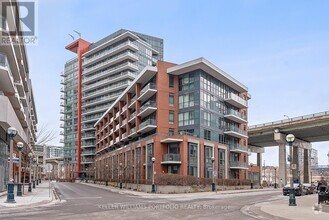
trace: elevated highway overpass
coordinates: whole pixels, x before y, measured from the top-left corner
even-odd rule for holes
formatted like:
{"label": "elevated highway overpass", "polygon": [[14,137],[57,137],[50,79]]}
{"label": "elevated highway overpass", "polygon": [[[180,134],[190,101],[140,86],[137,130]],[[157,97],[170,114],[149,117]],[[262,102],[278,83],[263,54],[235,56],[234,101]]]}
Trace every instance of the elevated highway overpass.
{"label": "elevated highway overpass", "polygon": [[[310,166],[310,160],[308,151],[311,147],[311,143],[318,142],[329,141],[329,111],[297,117],[271,122],[250,126],[248,128],[248,134],[249,138],[248,143],[252,152],[257,152],[257,165],[261,166],[261,153],[264,147],[279,146],[279,175],[283,184],[287,184],[287,177],[286,166],[287,162],[286,157],[286,144],[285,136],[288,134],[295,134],[296,140],[293,145],[293,153],[292,157],[293,159],[292,163],[297,165],[297,169],[293,171],[293,178],[299,178],[300,173],[303,172],[304,182],[309,182]],[[298,158],[298,148],[304,148],[304,153],[303,164],[299,164],[300,158]],[[302,170],[298,168],[302,166]]]}

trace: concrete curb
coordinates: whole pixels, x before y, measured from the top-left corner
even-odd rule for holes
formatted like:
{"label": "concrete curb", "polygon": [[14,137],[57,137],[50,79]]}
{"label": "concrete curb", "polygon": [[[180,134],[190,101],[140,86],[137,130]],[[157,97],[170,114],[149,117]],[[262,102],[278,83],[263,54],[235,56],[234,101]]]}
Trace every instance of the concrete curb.
{"label": "concrete curb", "polygon": [[[191,194],[206,193],[208,192],[200,192],[180,193],[152,193],[135,191],[127,189],[123,189],[121,190],[112,186],[107,186],[90,183],[79,182],[75,182],[83,185],[87,185],[92,187],[106,189],[106,190],[110,190],[111,192],[115,192],[121,194],[138,195],[142,196],[149,195],[177,195],[179,194],[184,195]],[[257,192],[274,191],[279,191],[276,189],[269,188],[271,189],[267,189],[239,190],[231,190],[217,191],[217,194],[225,195],[230,194],[237,194],[244,193]],[[215,193],[209,191],[208,193]]]}

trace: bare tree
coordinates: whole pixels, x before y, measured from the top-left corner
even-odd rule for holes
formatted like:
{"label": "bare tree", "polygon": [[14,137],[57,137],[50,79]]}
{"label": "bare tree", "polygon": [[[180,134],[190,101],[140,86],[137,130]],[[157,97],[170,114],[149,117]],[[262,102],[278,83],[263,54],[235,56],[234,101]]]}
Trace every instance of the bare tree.
{"label": "bare tree", "polygon": [[50,129],[48,125],[47,127],[47,124],[42,124],[39,128],[38,126],[37,135],[36,133],[37,139],[37,145],[42,145],[47,143],[51,141],[56,138],[57,134],[54,130],[55,129]]}

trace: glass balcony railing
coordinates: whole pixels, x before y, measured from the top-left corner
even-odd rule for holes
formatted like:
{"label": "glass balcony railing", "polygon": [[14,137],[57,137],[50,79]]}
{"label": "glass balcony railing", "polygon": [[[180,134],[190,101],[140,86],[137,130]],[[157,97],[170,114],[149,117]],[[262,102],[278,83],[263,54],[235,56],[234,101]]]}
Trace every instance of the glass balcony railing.
{"label": "glass balcony railing", "polygon": [[133,112],[129,117],[129,121],[136,117],[136,112]]}
{"label": "glass balcony railing", "polygon": [[7,68],[8,72],[11,77],[13,77],[8,61],[7,56],[4,54],[0,53],[0,66]]}
{"label": "glass balcony railing", "polygon": [[134,134],[135,132],[136,134],[136,127],[132,128],[131,127],[129,134],[130,135]]}
{"label": "glass balcony railing", "polygon": [[248,152],[247,147],[248,146],[245,146],[237,144],[229,144],[229,147],[230,151],[235,151]]}
{"label": "glass balcony railing", "polygon": [[149,83],[141,90],[140,95],[141,97],[147,90],[152,89],[156,89],[156,84],[151,82]]}
{"label": "glass balcony railing", "polygon": [[139,125],[139,129],[141,129],[145,127],[150,125],[155,126],[156,126],[156,120],[154,119],[147,119],[147,120],[143,122]]}
{"label": "glass balcony railing", "polygon": [[233,115],[238,117],[244,120],[247,120],[247,116],[237,111],[235,111],[231,109],[229,109],[226,113],[225,115]]}
{"label": "glass balcony railing", "polygon": [[247,168],[247,163],[246,162],[238,161],[230,161],[229,164],[230,162],[230,167],[233,168]]}
{"label": "glass balcony railing", "polygon": [[140,113],[144,111],[146,109],[150,107],[156,107],[156,101],[150,100],[148,101],[140,107]]}
{"label": "glass balcony railing", "polygon": [[246,107],[248,106],[247,101],[243,99],[237,95],[233,93],[228,93],[225,99],[225,101],[226,101],[231,104],[240,108]]}
{"label": "glass balcony railing", "polygon": [[243,135],[247,136],[247,131],[245,131],[237,127],[231,126],[228,127],[227,128],[226,126],[225,131],[233,131]]}
{"label": "glass balcony railing", "polygon": [[164,155],[163,156],[163,162],[173,161],[174,162],[180,162],[180,154],[166,154]]}

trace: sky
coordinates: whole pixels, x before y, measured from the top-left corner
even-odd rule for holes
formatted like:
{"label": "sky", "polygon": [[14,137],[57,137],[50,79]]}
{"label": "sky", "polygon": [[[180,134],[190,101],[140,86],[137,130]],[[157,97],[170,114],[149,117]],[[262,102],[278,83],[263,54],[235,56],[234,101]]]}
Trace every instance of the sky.
{"label": "sky", "polygon": [[[249,125],[257,124],[284,119],[287,114],[290,118],[329,110],[329,72],[329,1],[325,0],[304,1],[300,0],[281,1],[259,0],[162,0],[157,1],[147,0],[128,0],[124,1],[100,0],[39,0],[36,22],[38,26],[38,46],[27,46],[28,57],[38,117],[39,125],[46,125],[48,129],[56,131],[57,136],[50,144],[59,145],[60,135],[60,81],[65,62],[75,56],[64,48],[73,40],[68,34],[76,35],[73,30],[82,33],[82,38],[90,42],[95,42],[122,28],[162,38],[164,39],[164,60],[179,64],[202,56],[247,86],[252,97],[249,101]],[[312,144],[318,151],[320,164],[328,164],[329,142]],[[278,148],[267,148],[263,158],[267,165],[278,165]]]}

